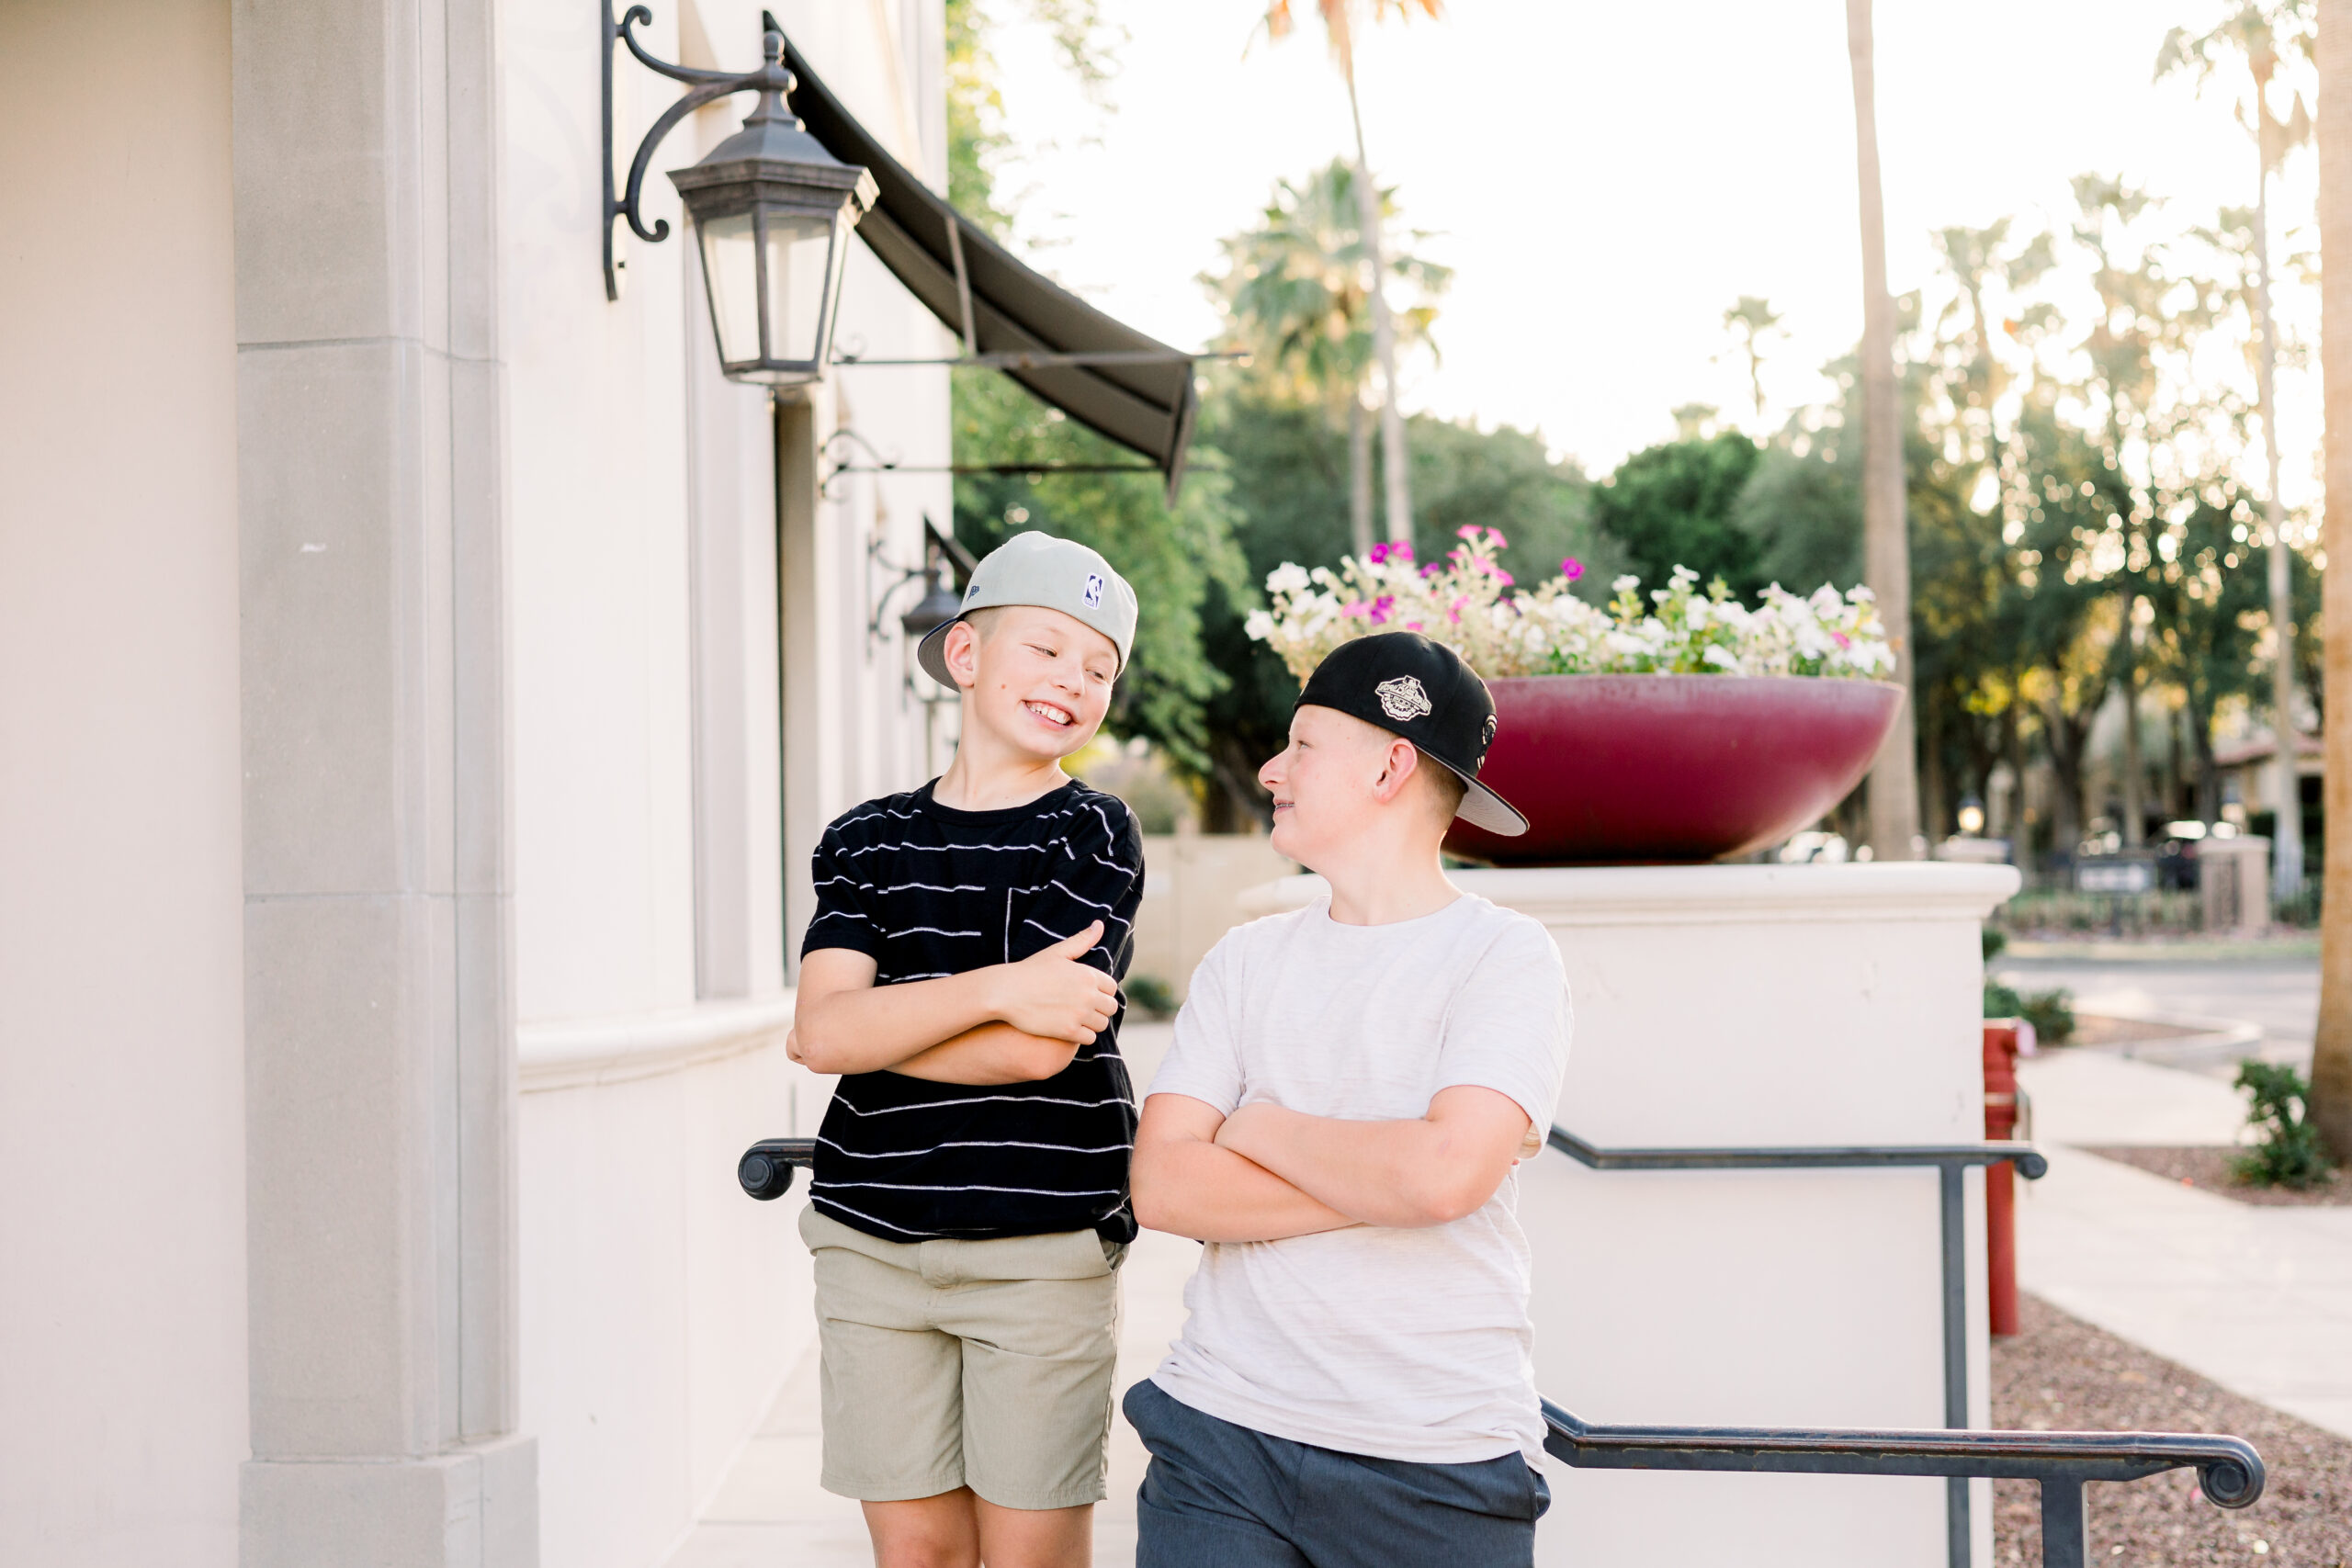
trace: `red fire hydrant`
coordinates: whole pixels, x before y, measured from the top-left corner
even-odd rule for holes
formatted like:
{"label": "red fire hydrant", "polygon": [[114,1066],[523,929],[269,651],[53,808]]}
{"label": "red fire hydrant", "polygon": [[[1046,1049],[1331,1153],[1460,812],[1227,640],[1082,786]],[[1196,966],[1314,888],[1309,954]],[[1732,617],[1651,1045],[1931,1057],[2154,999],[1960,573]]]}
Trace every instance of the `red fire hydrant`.
{"label": "red fire hydrant", "polygon": [[[2018,1305],[2015,1247],[2015,1168],[2009,1161],[1985,1167],[1990,1333],[1998,1337],[2018,1333]],[[1988,1020],[1982,1024],[1985,1136],[1988,1141],[2006,1141],[2014,1137],[2019,1105],[2016,1062],[2019,1045],[2018,1020]]]}

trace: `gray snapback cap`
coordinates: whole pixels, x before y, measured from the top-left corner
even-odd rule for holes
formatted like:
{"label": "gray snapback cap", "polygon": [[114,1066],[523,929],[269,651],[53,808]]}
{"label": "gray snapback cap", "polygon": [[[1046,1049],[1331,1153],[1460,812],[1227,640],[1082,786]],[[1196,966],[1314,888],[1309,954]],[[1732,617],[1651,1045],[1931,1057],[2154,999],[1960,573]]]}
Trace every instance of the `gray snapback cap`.
{"label": "gray snapback cap", "polygon": [[[956,618],[976,610],[1003,606],[1038,606],[1062,612],[1102,634],[1114,644],[1121,672],[1128,660],[1137,619],[1137,600],[1131,587],[1099,553],[1080,544],[1035,530],[1016,535],[981,560],[971,574]],[[956,685],[944,660],[944,641],[955,619],[935,627],[918,646],[918,663],[933,680],[951,688]]]}

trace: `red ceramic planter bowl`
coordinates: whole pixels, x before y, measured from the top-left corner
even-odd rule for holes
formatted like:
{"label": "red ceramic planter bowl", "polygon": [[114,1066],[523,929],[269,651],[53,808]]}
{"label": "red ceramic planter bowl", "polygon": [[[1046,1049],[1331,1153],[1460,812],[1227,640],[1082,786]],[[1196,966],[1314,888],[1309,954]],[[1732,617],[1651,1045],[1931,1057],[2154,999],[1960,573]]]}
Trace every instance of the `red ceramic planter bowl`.
{"label": "red ceramic planter bowl", "polygon": [[1647,674],[1499,678],[1489,682],[1499,726],[1480,776],[1531,819],[1527,835],[1501,838],[1458,822],[1445,842],[1450,852],[1504,865],[1704,862],[1770,846],[1821,818],[1860,781],[1899,711],[1903,690],[1893,683],[1849,679]]}

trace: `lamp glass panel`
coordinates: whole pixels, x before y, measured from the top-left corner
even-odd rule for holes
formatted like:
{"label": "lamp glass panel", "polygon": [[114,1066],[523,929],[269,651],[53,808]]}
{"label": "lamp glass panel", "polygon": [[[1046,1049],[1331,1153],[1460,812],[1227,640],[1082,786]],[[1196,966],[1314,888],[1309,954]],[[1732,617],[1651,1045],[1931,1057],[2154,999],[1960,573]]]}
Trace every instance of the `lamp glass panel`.
{"label": "lamp glass panel", "polygon": [[834,224],[830,220],[805,214],[771,212],[767,217],[769,316],[771,336],[768,358],[812,363],[817,357]]}
{"label": "lamp glass panel", "polygon": [[757,256],[752,215],[746,213],[711,219],[698,226],[711,307],[721,358],[726,363],[740,363],[762,358],[758,318]]}

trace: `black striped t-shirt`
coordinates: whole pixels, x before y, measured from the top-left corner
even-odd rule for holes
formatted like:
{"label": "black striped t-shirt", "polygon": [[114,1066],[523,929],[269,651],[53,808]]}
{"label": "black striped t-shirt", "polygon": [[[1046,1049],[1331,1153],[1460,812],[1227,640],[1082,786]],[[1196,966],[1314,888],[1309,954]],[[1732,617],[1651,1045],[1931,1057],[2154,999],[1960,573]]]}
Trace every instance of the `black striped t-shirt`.
{"label": "black striped t-shirt", "polygon": [[[938,805],[931,785],[861,805],[828,827],[812,860],[818,904],[801,951],[848,947],[876,958],[877,985],[924,980],[1023,959],[1102,919],[1105,935],[1084,960],[1123,979],[1145,878],[1139,829],[1125,803],[1074,781],[1027,805],[976,813]],[[842,1077],[819,1132],[810,1200],[827,1216],[885,1239],[974,1238],[1093,1229],[1112,1241],[1132,1240],[1136,1230],[1126,1191],[1136,1113],[1130,1080],[1115,1043],[1125,999],[1108,1029],[1052,1079],[997,1086],[954,1086],[883,1071]]]}

